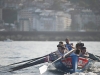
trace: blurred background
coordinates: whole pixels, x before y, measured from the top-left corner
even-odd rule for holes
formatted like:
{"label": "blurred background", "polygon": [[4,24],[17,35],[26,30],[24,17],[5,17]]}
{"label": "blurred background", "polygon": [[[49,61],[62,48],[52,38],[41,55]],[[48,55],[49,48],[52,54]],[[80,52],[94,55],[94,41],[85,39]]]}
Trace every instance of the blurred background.
{"label": "blurred background", "polygon": [[100,0],[0,0],[0,40],[10,39],[19,41],[24,40],[31,40],[35,41],[39,40],[48,41],[54,41],[63,40],[67,37],[71,39],[72,41],[76,41],[80,39],[86,41],[100,41],[100,33],[99,35],[100,29],[100,10],[99,6],[100,4]]}
{"label": "blurred background", "polygon": [[[0,54],[0,69],[5,66],[2,65],[7,65],[25,60],[27,60],[43,56],[50,53],[55,51],[56,50],[57,50],[56,44],[57,46],[59,41],[63,41],[64,42],[66,38],[70,39],[70,40],[73,44],[74,47],[77,42],[84,42],[86,49],[87,47],[87,52],[89,52],[99,56],[100,54],[100,7],[100,0],[0,0]],[[2,73],[1,69],[0,71],[0,75],[40,75],[39,72],[39,67],[43,65],[44,64],[39,64],[41,65],[30,66],[32,67],[28,68],[9,73]],[[87,71],[87,74],[83,72],[81,73],[83,74],[78,73],[70,74],[62,74],[48,71],[43,75],[100,75],[100,66],[99,62],[94,65],[97,67],[93,67],[91,71]]]}

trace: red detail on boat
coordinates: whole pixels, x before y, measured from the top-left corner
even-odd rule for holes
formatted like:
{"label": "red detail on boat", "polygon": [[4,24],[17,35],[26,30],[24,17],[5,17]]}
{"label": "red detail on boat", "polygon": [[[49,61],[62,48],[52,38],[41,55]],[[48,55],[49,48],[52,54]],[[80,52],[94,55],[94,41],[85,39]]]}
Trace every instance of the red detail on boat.
{"label": "red detail on boat", "polygon": [[72,68],[72,61],[71,57],[69,57],[65,59],[62,59],[62,63],[68,68]]}
{"label": "red detail on boat", "polygon": [[[68,68],[72,68],[72,59],[73,58],[69,57],[65,59],[62,59],[62,63]],[[80,57],[78,59],[78,67],[82,68],[88,63],[88,59]]]}
{"label": "red detail on boat", "polygon": [[88,59],[80,57],[79,56],[78,62],[78,66],[81,66],[82,68],[88,63]]}

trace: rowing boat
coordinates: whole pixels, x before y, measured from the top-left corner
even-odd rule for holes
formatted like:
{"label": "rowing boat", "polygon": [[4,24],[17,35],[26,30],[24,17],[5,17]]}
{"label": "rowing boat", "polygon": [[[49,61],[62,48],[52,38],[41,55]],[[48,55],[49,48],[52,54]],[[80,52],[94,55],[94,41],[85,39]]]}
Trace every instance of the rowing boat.
{"label": "rowing boat", "polygon": [[85,58],[77,56],[78,55],[72,55],[74,56],[70,56],[66,58],[59,60],[54,63],[53,62],[53,66],[58,70],[66,73],[73,73],[78,72],[82,72],[88,67],[91,60],[89,58]]}

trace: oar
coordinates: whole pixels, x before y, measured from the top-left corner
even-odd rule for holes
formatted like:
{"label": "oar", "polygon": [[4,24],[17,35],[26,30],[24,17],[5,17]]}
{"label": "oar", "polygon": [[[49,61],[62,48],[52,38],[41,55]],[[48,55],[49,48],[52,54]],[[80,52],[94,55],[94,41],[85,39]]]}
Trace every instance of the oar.
{"label": "oar", "polygon": [[19,64],[27,62],[34,61],[36,60],[44,57],[48,55],[46,55],[44,56],[32,59],[26,60],[19,62],[11,64],[4,66],[0,67],[1,68],[10,66]]}
{"label": "oar", "polygon": [[66,53],[62,56],[57,59],[48,65],[43,65],[43,66],[39,68],[40,74],[42,74],[47,71],[48,67],[57,61],[61,59],[61,58],[66,56],[73,52],[75,50],[72,50]]}
{"label": "oar", "polygon": [[26,60],[19,62],[11,64],[4,66],[0,67],[0,72],[7,72],[12,70],[13,71],[17,70],[28,67],[29,66],[38,64],[43,63],[42,59],[41,61],[37,61],[39,60],[43,58],[44,58],[50,54],[40,57],[32,59]]}
{"label": "oar", "polygon": [[100,58],[100,56],[96,55],[94,56],[96,56]]}
{"label": "oar", "polygon": [[10,72],[18,70],[32,66],[43,63],[45,62],[45,58],[47,57],[43,57],[34,61],[30,61],[28,62],[17,66],[9,69],[9,73]]}
{"label": "oar", "polygon": [[95,55],[91,53],[87,53],[89,54],[89,58],[94,60],[100,62],[100,56]]}
{"label": "oar", "polygon": [[[32,61],[36,61],[36,60],[47,56],[51,53],[47,54],[47,55],[36,58],[32,59],[26,60],[19,62],[11,64],[4,66],[0,67],[0,69],[3,68],[10,66],[19,64]],[[53,51],[52,53],[54,53]]]}
{"label": "oar", "polygon": [[[28,67],[42,63],[43,63],[44,60],[43,59],[47,57],[42,56],[44,57],[41,57],[33,59],[20,62],[11,64],[9,65],[4,66],[0,67],[0,72],[9,72],[14,71]],[[20,64],[19,65],[19,63],[20,63]],[[12,65],[13,65],[13,66],[12,67]]]}

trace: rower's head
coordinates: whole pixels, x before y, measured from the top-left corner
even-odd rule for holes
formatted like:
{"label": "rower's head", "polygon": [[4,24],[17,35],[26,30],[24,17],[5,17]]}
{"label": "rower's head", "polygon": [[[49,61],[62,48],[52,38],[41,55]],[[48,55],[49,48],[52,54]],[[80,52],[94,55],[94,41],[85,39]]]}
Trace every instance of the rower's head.
{"label": "rower's head", "polygon": [[84,43],[77,43],[76,45],[76,49],[81,49],[84,45]]}
{"label": "rower's head", "polygon": [[86,47],[82,47],[81,49],[81,53],[83,53],[83,55],[86,51]]}
{"label": "rower's head", "polygon": [[59,45],[63,45],[63,42],[61,41],[60,40]]}
{"label": "rower's head", "polygon": [[69,39],[67,37],[65,40],[68,45],[69,43]]}
{"label": "rower's head", "polygon": [[58,45],[57,44],[58,50],[60,50],[62,45],[64,45],[62,41],[60,41]]}
{"label": "rower's head", "polygon": [[76,49],[81,49],[81,46],[78,44],[76,44]]}
{"label": "rower's head", "polygon": [[61,53],[64,53],[65,48],[66,50],[65,45],[57,45],[58,49]]}

